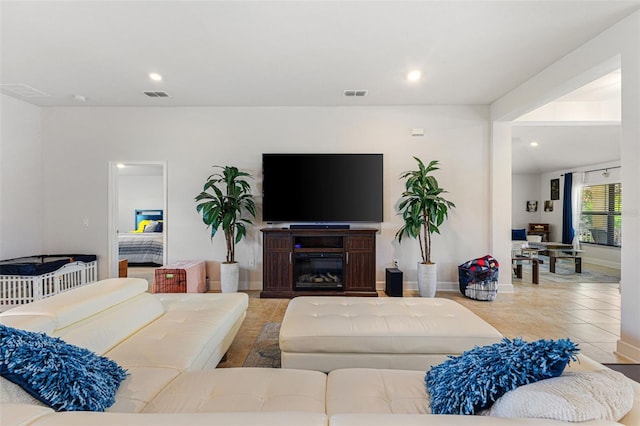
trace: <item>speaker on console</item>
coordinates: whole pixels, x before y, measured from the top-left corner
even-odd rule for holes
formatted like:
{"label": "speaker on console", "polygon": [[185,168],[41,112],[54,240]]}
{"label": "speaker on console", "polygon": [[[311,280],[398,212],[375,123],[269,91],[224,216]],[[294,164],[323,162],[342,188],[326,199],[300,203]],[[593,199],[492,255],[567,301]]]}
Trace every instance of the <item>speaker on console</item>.
{"label": "speaker on console", "polygon": [[388,296],[395,297],[403,297],[403,272],[397,268],[386,268],[386,279],[385,292]]}

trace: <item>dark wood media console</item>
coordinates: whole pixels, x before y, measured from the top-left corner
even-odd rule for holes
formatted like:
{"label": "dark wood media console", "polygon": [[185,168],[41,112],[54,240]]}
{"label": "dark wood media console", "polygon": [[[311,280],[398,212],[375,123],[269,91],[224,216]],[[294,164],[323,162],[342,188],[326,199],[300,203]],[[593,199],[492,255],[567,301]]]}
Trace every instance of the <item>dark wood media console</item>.
{"label": "dark wood media console", "polygon": [[375,263],[376,254],[375,245],[376,229],[307,229],[263,228],[263,287],[261,298],[290,298],[305,295],[376,296]]}

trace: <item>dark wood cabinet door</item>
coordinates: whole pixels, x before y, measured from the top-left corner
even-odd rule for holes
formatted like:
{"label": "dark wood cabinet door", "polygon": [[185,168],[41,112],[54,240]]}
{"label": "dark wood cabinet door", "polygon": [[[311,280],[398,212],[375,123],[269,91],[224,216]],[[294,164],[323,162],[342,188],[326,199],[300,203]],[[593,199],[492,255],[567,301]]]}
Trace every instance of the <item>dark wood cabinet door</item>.
{"label": "dark wood cabinet door", "polygon": [[368,235],[350,235],[347,244],[346,274],[345,291],[375,291],[375,236],[370,234]]}
{"label": "dark wood cabinet door", "polygon": [[275,235],[269,234],[264,235],[263,288],[264,291],[291,291],[292,268],[291,259],[292,254],[291,237],[287,234],[283,235],[277,234]]}

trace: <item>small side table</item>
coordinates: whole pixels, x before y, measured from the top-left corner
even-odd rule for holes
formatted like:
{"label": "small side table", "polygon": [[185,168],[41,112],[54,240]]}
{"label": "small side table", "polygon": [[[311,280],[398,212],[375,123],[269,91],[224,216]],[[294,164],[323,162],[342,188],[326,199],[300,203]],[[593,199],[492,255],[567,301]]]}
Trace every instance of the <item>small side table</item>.
{"label": "small side table", "polygon": [[539,263],[540,263],[539,259],[522,255],[517,255],[512,258],[512,260],[515,264],[515,269],[516,277],[521,279],[523,274],[522,273],[522,262],[530,262],[532,266],[532,284],[539,284]]}
{"label": "small side table", "polygon": [[549,271],[552,273],[556,273],[555,269],[557,259],[568,259],[573,260],[575,267],[575,273],[581,273],[582,265],[582,260],[579,255],[583,250],[569,249],[561,249],[553,250],[549,250]]}

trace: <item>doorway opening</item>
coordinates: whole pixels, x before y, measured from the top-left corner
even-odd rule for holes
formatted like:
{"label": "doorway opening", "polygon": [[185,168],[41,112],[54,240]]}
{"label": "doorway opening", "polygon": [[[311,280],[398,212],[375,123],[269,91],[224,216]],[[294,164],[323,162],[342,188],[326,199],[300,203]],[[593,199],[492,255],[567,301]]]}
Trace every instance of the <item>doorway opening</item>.
{"label": "doorway opening", "polygon": [[[620,282],[621,256],[620,247],[604,247],[591,244],[582,236],[586,232],[592,232],[581,214],[584,198],[580,196],[588,184],[620,182],[621,68],[617,67],[574,90],[512,121],[512,229],[525,229],[530,236],[532,227],[543,227],[548,231],[543,241],[559,242],[563,240],[563,220],[565,208],[563,209],[564,185],[560,185],[568,173],[572,173],[572,187],[568,193],[572,195],[572,227],[577,235],[572,242],[574,250],[580,249],[580,257],[587,262],[587,270],[578,277],[568,269],[568,276],[562,277],[552,273],[547,276],[553,282],[562,282],[566,279],[572,279],[577,282]],[[531,202],[545,208],[528,209]],[[602,174],[601,170],[612,170]]]}
{"label": "doorway opening", "polygon": [[154,268],[167,263],[168,253],[167,247],[168,223],[167,200],[167,162],[154,162],[114,161],[109,163],[109,277],[128,276],[133,267],[137,269],[135,276],[142,276],[152,283]]}

